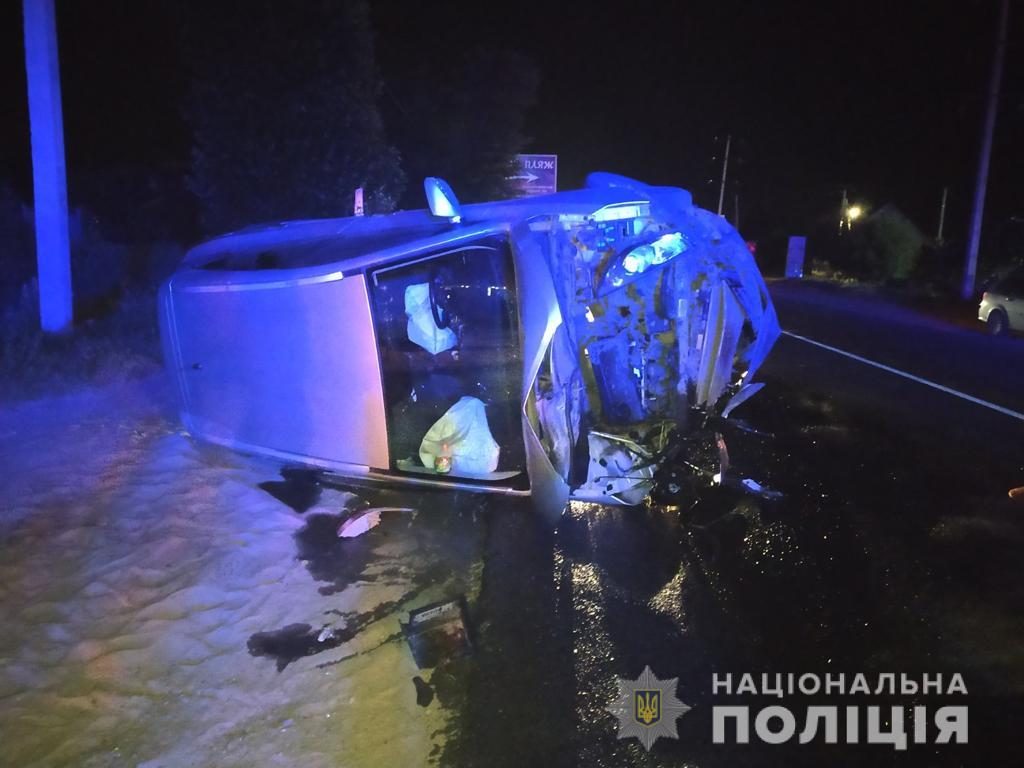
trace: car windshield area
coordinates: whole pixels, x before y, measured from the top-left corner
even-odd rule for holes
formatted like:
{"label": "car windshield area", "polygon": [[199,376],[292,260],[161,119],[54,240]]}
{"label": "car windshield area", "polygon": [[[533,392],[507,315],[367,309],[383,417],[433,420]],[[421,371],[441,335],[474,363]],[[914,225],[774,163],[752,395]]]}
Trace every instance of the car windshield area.
{"label": "car windshield area", "polygon": [[387,414],[391,469],[398,472],[517,485],[526,483],[520,409],[522,369],[513,260],[506,237],[490,237],[472,244],[419,257],[407,263],[375,270],[370,276]]}

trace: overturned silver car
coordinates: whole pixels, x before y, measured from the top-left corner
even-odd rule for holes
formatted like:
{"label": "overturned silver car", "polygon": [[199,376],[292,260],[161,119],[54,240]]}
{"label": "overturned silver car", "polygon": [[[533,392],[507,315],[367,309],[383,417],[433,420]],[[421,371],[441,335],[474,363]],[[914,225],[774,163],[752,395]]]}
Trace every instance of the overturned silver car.
{"label": "overturned silver car", "polygon": [[744,242],[726,220],[698,208],[683,189],[651,186],[611,174],[595,173],[583,189],[538,197],[461,206],[443,180],[425,181],[430,211],[283,223],[236,232],[198,245],[162,289],[159,313],[165,356],[180,395],[183,423],[199,439],[356,480],[417,484],[533,496],[540,507],[558,513],[570,498],[617,504],[638,504],[651,492],[661,453],[670,437],[702,414],[725,415],[758,388],[751,380],[780,333],[762,276]]}

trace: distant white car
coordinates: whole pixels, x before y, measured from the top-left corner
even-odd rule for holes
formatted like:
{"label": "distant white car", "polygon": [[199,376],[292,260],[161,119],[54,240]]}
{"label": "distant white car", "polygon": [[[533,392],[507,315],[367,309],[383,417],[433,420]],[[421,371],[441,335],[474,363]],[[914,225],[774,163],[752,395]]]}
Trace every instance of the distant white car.
{"label": "distant white car", "polygon": [[695,409],[724,416],[759,387],[750,381],[780,332],[762,276],[743,240],[723,218],[693,206],[689,193],[608,174],[591,174],[585,188],[546,196],[461,206],[443,180],[426,180],[430,211],[275,224],[231,233],[195,247],[161,292],[160,317],[166,361],[179,391],[183,423],[197,438],[348,478],[531,496],[546,509],[560,511],[569,497],[615,504],[637,504],[651,491],[657,456],[673,426]]}
{"label": "distant white car", "polygon": [[982,295],[982,300],[979,306],[978,320],[986,322],[991,335],[1004,335],[1011,331],[1024,331],[1024,268],[1018,268],[993,282]]}

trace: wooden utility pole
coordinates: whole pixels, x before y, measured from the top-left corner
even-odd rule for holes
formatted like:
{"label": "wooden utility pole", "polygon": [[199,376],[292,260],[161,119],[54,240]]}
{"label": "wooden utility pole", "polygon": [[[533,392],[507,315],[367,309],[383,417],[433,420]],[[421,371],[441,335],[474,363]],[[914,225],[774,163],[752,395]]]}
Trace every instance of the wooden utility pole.
{"label": "wooden utility pole", "polygon": [[34,194],[35,236],[41,326],[44,331],[59,332],[69,329],[73,318],[65,159],[55,12],[53,0],[23,0],[25,57],[28,89]]}
{"label": "wooden utility pole", "polygon": [[722,217],[723,210],[725,190],[727,176],[731,139],[731,135],[728,135],[725,147],[720,186],[717,214]]}
{"label": "wooden utility pole", "polygon": [[988,92],[987,105],[971,218],[967,253],[961,292],[962,299],[973,298],[988,176],[1003,65],[1007,40],[1009,0],[1001,0],[996,47],[993,60]]}
{"label": "wooden utility pole", "polygon": [[944,223],[946,212],[948,193],[948,186],[943,188],[943,191],[940,208],[938,226],[936,239],[937,243],[941,245],[943,239]]}

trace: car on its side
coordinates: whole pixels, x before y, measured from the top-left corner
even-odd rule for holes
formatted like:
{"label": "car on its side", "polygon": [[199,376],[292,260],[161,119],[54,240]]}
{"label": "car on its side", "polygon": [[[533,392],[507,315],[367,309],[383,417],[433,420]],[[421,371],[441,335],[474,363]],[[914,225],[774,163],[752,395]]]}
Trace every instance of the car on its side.
{"label": "car on its side", "polygon": [[986,323],[990,333],[999,336],[1005,335],[1012,331],[1024,331],[1024,267],[1019,267],[996,279],[987,287],[983,294],[978,313],[978,319]]}
{"label": "car on its side", "polygon": [[568,499],[635,505],[648,495],[669,436],[682,422],[703,423],[693,412],[723,417],[760,387],[751,380],[780,332],[766,285],[745,242],[723,218],[695,207],[688,192],[598,172],[588,177],[585,188],[545,196],[460,206],[447,184],[436,178],[424,182],[431,210],[268,225],[228,234],[194,247],[160,293],[159,312],[166,363],[177,386],[182,419],[192,436],[346,479],[531,496],[539,507],[558,515]]}

